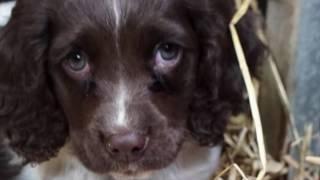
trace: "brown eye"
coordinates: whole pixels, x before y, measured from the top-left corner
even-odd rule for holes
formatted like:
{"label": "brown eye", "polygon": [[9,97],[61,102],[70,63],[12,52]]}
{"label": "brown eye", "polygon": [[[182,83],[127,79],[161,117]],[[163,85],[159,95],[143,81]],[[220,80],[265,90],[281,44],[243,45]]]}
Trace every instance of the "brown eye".
{"label": "brown eye", "polygon": [[157,50],[157,58],[160,58],[160,60],[167,61],[177,60],[181,52],[181,50],[180,46],[172,43],[164,43],[159,46]]}
{"label": "brown eye", "polygon": [[65,62],[68,67],[73,71],[80,71],[84,70],[87,66],[88,64],[87,59],[80,53],[82,52],[74,51],[76,52],[71,52],[67,57],[66,62]]}

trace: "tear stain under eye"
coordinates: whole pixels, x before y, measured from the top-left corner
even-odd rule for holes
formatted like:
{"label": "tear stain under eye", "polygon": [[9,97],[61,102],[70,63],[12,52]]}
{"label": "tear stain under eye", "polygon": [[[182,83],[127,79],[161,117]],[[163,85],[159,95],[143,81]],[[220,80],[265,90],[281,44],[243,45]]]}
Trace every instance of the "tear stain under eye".
{"label": "tear stain under eye", "polygon": [[165,92],[171,94],[169,93],[173,93],[171,86],[164,76],[157,73],[153,73],[152,75],[153,81],[151,86],[149,87],[151,91],[158,92]]}
{"label": "tear stain under eye", "polygon": [[96,87],[96,83],[92,80],[88,80],[84,81],[82,85],[84,90],[85,94],[86,97],[90,95],[90,93],[92,93]]}

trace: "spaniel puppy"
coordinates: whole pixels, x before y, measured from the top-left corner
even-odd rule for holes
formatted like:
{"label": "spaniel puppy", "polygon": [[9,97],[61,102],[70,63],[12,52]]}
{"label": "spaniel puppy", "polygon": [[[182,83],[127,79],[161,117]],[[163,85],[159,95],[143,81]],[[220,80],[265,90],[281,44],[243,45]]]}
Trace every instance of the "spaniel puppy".
{"label": "spaniel puppy", "polygon": [[[217,166],[220,149],[219,145],[223,140],[223,134],[227,121],[231,115],[246,110],[247,102],[243,95],[245,89],[228,28],[228,24],[236,10],[234,0],[33,0],[18,0],[10,20],[0,33],[0,126],[14,151],[24,158],[27,163],[43,163],[34,168],[26,167],[36,177],[47,180],[56,179],[148,179],[155,180],[166,179],[170,180],[183,179],[209,179],[211,171]],[[263,53],[263,46],[255,34],[256,22],[254,13],[250,10],[237,27],[239,31],[251,73],[255,75]]]}

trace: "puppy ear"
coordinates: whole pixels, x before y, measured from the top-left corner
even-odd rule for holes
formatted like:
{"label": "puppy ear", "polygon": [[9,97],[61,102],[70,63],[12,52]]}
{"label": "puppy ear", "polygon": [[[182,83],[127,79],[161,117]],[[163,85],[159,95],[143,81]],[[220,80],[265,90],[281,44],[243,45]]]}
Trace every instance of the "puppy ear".
{"label": "puppy ear", "polygon": [[30,0],[18,1],[16,7],[13,12],[12,17],[6,26],[0,31],[0,125],[0,129],[4,130],[9,140],[12,147],[18,154],[23,156],[27,161],[36,162],[40,162],[48,159],[56,154],[60,147],[64,145],[67,135],[67,125],[63,114],[58,104],[52,91],[51,83],[46,65],[47,65],[47,51],[50,35],[48,21],[42,5],[43,1],[34,2]]}
{"label": "puppy ear", "polygon": [[[233,1],[213,1],[203,0],[202,2],[190,7],[194,7],[192,17],[197,17],[193,21],[195,30],[197,31],[200,43],[201,56],[198,64],[197,83],[191,107],[191,115],[188,121],[189,130],[195,139],[202,145],[214,145],[223,141],[223,135],[227,122],[231,115],[244,111],[248,108],[248,104],[244,96],[246,90],[244,84],[233,45],[228,25],[235,11]],[[250,10],[237,26],[246,57],[249,68],[252,74],[256,77],[258,67],[263,57],[264,51],[264,47],[256,35],[256,21],[255,16],[251,10]]]}

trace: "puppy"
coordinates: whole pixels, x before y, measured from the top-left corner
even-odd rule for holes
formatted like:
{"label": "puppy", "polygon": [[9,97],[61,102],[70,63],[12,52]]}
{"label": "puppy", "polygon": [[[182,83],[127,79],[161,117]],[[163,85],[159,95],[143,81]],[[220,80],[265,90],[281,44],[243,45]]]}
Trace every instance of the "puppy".
{"label": "puppy", "polygon": [[[46,161],[35,168],[26,166],[26,170],[40,179],[149,179],[153,180],[168,179],[209,179],[212,172],[217,167],[220,151],[219,145],[223,140],[223,133],[228,119],[232,115],[246,110],[247,102],[243,95],[245,90],[228,28],[228,24],[236,10],[233,0],[134,0],[19,0],[10,20],[0,33],[0,124],[14,150],[28,162],[39,163]],[[255,34],[256,26],[255,15],[250,10],[237,27],[251,73],[256,76],[258,67],[265,49]]]}

